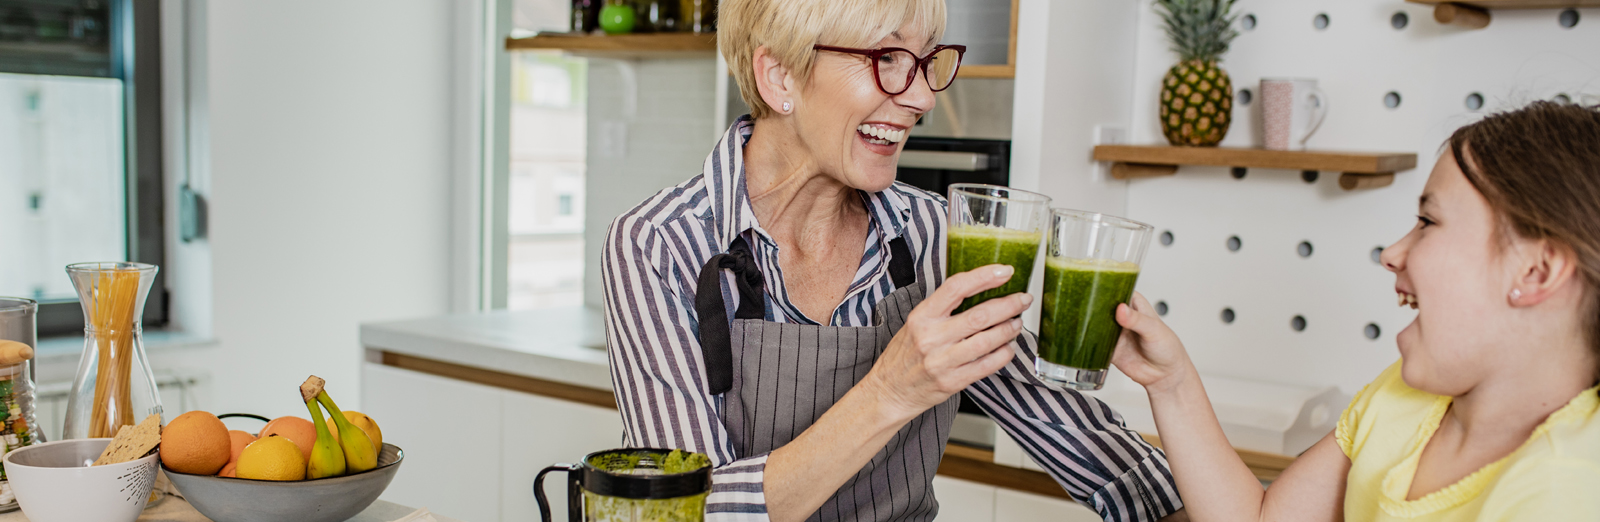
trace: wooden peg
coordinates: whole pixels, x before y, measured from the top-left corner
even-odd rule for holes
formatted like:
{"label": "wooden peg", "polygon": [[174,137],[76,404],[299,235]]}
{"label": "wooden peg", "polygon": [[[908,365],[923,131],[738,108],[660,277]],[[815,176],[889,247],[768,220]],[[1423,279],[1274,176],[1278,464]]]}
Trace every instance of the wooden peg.
{"label": "wooden peg", "polygon": [[1169,165],[1134,163],[1117,162],[1112,165],[1111,173],[1113,178],[1121,180],[1167,176],[1174,175],[1179,168],[1175,165]]}
{"label": "wooden peg", "polygon": [[1347,191],[1361,189],[1381,188],[1390,185],[1394,179],[1394,174],[1362,174],[1344,173],[1340,176],[1339,183],[1340,187]]}
{"label": "wooden peg", "polygon": [[34,349],[25,343],[7,340],[0,340],[0,366],[8,366],[20,363],[27,360],[31,360],[34,355]]}
{"label": "wooden peg", "polygon": [[1487,10],[1467,5],[1455,3],[1441,3],[1436,5],[1433,14],[1436,21],[1441,24],[1458,26],[1470,29],[1481,29],[1487,27],[1491,21],[1491,14]]}

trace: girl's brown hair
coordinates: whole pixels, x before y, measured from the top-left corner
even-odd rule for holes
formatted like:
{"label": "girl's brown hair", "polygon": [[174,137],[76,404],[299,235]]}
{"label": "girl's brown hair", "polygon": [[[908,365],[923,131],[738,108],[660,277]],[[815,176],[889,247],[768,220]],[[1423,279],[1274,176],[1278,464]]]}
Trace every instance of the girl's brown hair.
{"label": "girl's brown hair", "polygon": [[1547,239],[1569,248],[1575,254],[1579,272],[1586,284],[1585,327],[1591,347],[1600,352],[1600,109],[1573,104],[1539,101],[1515,111],[1499,113],[1457,130],[1449,140],[1450,149],[1466,178],[1486,199],[1508,229],[1523,238],[1535,240]]}

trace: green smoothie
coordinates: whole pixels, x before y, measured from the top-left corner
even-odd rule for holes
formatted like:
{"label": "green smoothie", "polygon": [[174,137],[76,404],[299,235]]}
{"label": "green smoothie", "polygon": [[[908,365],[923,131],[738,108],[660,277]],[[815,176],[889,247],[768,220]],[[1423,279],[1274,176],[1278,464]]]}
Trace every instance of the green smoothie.
{"label": "green smoothie", "polygon": [[1041,358],[1049,362],[1082,370],[1104,370],[1108,367],[1122,328],[1114,319],[1118,304],[1129,302],[1139,274],[1139,265],[1132,263],[1107,260],[1047,257],[1045,269],[1039,349]]}
{"label": "green smoothie", "polygon": [[979,293],[964,300],[954,312],[959,313],[989,299],[1026,291],[1042,238],[1042,233],[1024,231],[983,225],[959,225],[952,228],[948,234],[947,277],[991,264],[1008,264],[1016,269],[1009,281],[1001,286]]}

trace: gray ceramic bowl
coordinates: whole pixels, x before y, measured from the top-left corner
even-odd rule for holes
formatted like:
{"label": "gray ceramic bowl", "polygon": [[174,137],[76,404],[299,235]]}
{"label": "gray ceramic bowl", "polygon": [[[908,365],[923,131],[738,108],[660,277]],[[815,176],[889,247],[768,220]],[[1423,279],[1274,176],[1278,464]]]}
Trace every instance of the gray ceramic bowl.
{"label": "gray ceramic bowl", "polygon": [[205,516],[217,522],[343,522],[363,511],[379,497],[397,473],[404,456],[402,449],[385,442],[379,457],[378,467],[362,473],[331,478],[288,482],[255,480],[179,473],[163,468],[169,478],[189,503]]}

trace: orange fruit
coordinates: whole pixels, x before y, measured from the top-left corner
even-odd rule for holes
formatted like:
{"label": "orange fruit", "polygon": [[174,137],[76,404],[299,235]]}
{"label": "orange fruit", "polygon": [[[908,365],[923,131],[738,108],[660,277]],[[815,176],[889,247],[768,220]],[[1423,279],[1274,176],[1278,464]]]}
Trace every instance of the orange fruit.
{"label": "orange fruit", "polygon": [[263,439],[273,435],[280,435],[295,443],[300,449],[302,453],[302,458],[309,459],[312,448],[316,440],[317,434],[314,424],[310,420],[293,416],[284,416],[269,422],[262,430],[259,438]]}
{"label": "orange fruit", "polygon": [[167,468],[180,473],[204,475],[214,475],[228,463],[232,455],[231,440],[227,427],[214,415],[203,411],[192,411],[181,415],[171,421],[162,430],[160,449],[161,461]]}
{"label": "orange fruit", "polygon": [[297,444],[288,438],[280,436],[267,436],[259,439],[247,446],[241,455],[236,468],[236,477],[241,478],[259,480],[286,481],[304,480],[307,466],[306,460],[302,455]]}
{"label": "orange fruit", "polygon": [[343,411],[344,414],[349,422],[366,433],[373,444],[381,453],[382,443],[382,433],[375,421],[365,414],[354,411]]}
{"label": "orange fruit", "polygon": [[239,430],[230,430],[229,432],[231,447],[230,464],[236,462],[240,454],[247,445],[256,440],[256,437],[246,432]]}
{"label": "orange fruit", "polygon": [[237,477],[236,470],[236,462],[230,462],[216,475],[219,477]]}

